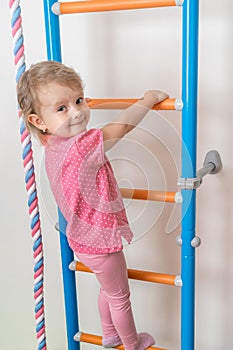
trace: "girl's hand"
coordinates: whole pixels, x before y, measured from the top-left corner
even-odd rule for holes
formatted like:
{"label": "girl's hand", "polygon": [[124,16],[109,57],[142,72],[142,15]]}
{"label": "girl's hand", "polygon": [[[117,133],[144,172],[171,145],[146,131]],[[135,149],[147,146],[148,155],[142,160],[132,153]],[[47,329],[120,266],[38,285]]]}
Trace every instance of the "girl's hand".
{"label": "girl's hand", "polygon": [[144,97],[143,100],[148,104],[148,108],[150,106],[152,106],[168,98],[169,96],[166,92],[159,90],[149,90],[144,93]]}

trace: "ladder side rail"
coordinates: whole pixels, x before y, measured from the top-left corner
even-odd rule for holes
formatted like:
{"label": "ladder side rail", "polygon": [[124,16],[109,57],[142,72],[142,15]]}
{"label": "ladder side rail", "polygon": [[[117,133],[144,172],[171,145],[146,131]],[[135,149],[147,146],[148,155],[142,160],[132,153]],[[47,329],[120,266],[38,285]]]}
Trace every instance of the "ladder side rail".
{"label": "ladder side rail", "polygon": [[[182,38],[182,99],[183,103],[182,118],[182,178],[194,178],[196,175],[196,152],[197,130],[197,89],[198,67],[198,11],[199,5],[198,0],[186,0],[183,5]],[[183,284],[181,292],[181,350],[194,350],[195,328],[195,249],[191,244],[195,234],[196,204],[196,189],[190,190],[182,190],[183,203],[182,204],[182,212],[181,235],[182,239],[181,254],[181,277]]]}
{"label": "ladder side rail", "polygon": [[[59,208],[58,209],[60,239],[60,244],[61,260],[63,281],[63,285],[65,309],[66,326],[67,336],[68,350],[80,350],[80,344],[76,342],[73,338],[77,331],[79,331],[78,314],[77,300],[76,281],[75,275],[69,268],[69,264],[74,260],[74,254],[69,246],[65,232],[67,223]],[[44,0],[44,14],[45,20],[46,42],[48,59],[61,62],[62,58],[61,52],[60,35],[59,16],[54,15],[51,10],[54,0]]]}

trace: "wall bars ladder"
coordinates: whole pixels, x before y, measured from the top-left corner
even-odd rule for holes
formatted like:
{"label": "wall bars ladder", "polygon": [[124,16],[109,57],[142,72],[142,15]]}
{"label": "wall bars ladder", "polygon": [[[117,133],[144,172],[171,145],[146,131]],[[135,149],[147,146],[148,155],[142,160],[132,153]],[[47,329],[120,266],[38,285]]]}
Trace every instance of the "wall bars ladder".
{"label": "wall bars ladder", "polygon": [[[64,14],[138,9],[174,6],[180,6],[182,13],[182,100],[170,98],[153,107],[153,109],[166,110],[177,110],[182,111],[182,175],[177,181],[182,193],[170,192],[148,191],[137,189],[121,189],[123,196],[136,199],[169,201],[182,203],[182,212],[181,235],[177,241],[181,246],[181,276],[168,275],[146,271],[128,270],[129,278],[177,286],[181,286],[181,350],[194,350],[195,326],[195,250],[200,241],[195,234],[196,188],[201,184],[203,176],[209,173],[216,173],[221,167],[221,160],[216,151],[209,155],[202,168],[196,175],[197,109],[198,56],[198,29],[199,7],[198,0],[162,0],[98,0],[67,2],[57,2],[53,0],[44,0],[44,9],[48,60],[62,61],[60,39],[59,16]],[[68,350],[80,350],[80,342],[88,342],[92,344],[101,345],[101,337],[94,335],[80,332],[78,320],[76,284],[74,271],[92,272],[79,262],[73,262],[74,258],[65,236],[66,222],[62,214],[58,208],[61,255],[63,276],[65,308],[67,332]],[[90,108],[113,109],[123,109],[136,102],[136,99],[98,99],[92,98],[89,103]],[[160,349],[155,346],[149,349]]]}

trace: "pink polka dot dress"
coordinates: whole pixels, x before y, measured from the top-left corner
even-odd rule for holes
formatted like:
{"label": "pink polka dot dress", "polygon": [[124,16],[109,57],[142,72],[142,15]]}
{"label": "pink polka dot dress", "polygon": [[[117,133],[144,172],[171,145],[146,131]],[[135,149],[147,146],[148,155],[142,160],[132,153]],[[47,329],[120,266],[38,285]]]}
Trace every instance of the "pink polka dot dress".
{"label": "pink polka dot dress", "polygon": [[122,236],[130,244],[133,234],[129,226],[122,198],[110,163],[104,152],[102,131],[98,129],[91,129],[78,135],[68,138],[56,136],[51,136],[45,148],[45,155],[46,169],[51,188],[56,201],[67,222],[66,232],[69,243],[74,252],[95,254],[110,253],[122,250]]}

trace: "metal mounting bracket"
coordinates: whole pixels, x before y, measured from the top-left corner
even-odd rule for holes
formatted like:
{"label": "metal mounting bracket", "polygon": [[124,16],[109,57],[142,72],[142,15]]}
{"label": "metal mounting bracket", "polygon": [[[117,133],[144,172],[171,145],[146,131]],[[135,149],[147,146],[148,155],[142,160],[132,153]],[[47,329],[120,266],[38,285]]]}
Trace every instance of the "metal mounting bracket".
{"label": "metal mounting bracket", "polygon": [[201,184],[204,176],[208,174],[214,174],[218,173],[221,169],[222,168],[222,164],[221,159],[219,153],[215,150],[210,150],[206,155],[203,165],[203,167],[197,171],[197,176],[194,178],[182,178],[180,177],[177,182],[177,186],[185,190],[193,190],[199,187]]}
{"label": "metal mounting bracket", "polygon": [[182,189],[187,190],[191,190],[195,189],[199,187],[201,183],[201,179],[197,177],[195,178],[182,178],[180,177],[177,182],[177,186],[181,188]]}
{"label": "metal mounting bracket", "polygon": [[222,167],[222,163],[221,158],[219,154],[216,150],[212,150],[207,153],[203,164],[203,168],[199,169],[197,173],[198,176],[201,177],[205,176],[207,174],[214,174],[218,173],[221,169]]}

